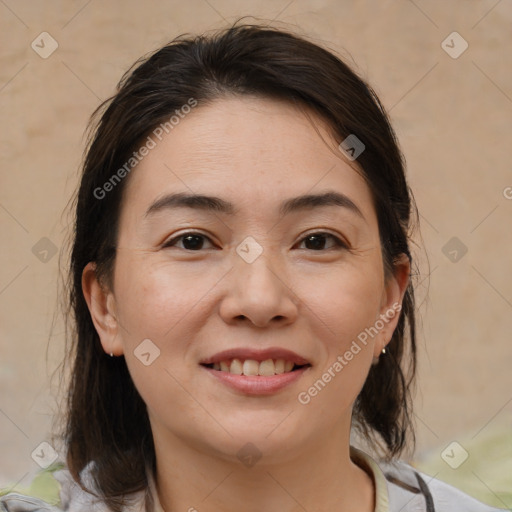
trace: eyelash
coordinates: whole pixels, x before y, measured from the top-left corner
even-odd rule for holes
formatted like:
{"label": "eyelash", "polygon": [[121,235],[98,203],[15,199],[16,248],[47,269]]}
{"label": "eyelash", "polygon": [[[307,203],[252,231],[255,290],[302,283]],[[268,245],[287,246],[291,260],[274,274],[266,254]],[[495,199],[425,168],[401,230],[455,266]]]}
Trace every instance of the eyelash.
{"label": "eyelash", "polygon": [[[313,232],[308,234],[299,241],[302,243],[310,237],[322,235],[323,236],[329,237],[334,240],[335,244],[338,248],[345,249],[349,249],[349,245],[338,237],[328,232],[318,231],[320,232]],[[171,239],[164,243],[163,248],[168,248],[174,246],[176,242],[187,237],[191,235],[204,238],[210,241],[209,237],[201,233],[197,232],[190,231]],[[202,249],[196,250],[192,250],[184,248],[179,248],[186,251],[191,252],[198,252]],[[327,252],[323,249],[317,250],[311,250],[314,252]]]}

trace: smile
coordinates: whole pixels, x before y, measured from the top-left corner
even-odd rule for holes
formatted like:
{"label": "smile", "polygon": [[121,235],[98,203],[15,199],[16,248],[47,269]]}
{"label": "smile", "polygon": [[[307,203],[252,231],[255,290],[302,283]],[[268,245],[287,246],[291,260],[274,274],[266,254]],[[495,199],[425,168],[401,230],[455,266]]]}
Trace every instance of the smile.
{"label": "smile", "polygon": [[278,375],[295,371],[309,365],[310,364],[299,365],[289,360],[281,359],[267,359],[260,362],[253,359],[247,359],[243,360],[236,358],[229,360],[224,360],[219,362],[202,365],[211,369],[236,375],[255,376],[269,376]]}

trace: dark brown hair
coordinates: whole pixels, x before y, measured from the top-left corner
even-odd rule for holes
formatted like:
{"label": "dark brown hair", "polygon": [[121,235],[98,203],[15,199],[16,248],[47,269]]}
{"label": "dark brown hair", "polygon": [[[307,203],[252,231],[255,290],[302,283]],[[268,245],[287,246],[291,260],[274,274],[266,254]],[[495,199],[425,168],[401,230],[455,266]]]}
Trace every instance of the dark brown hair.
{"label": "dark brown hair", "polygon": [[[339,142],[352,133],[365,144],[365,151],[356,159],[372,194],[378,219],[383,259],[388,277],[401,253],[411,258],[409,248],[411,217],[416,210],[405,176],[404,161],[385,111],[371,87],[333,53],[303,38],[275,28],[235,23],[232,27],[208,36],[180,36],[150,56],[140,60],[121,79],[116,94],[103,103],[95,112],[76,203],[76,217],[69,275],[69,295],[73,327],[70,339],[72,366],[65,437],[68,467],[76,480],[87,464],[94,462],[92,475],[101,497],[115,511],[120,510],[124,495],[147,488],[147,471],[155,468],[155,452],[146,408],[132,381],[123,357],[110,358],[103,350],[82,292],[82,272],[88,262],[95,262],[100,280],[110,287],[115,259],[118,224],[123,192],[128,178],[123,179],[101,199],[95,194],[130,157],[147,135],[193,98],[199,107],[225,95],[255,95],[293,102],[320,116]],[[411,402],[411,389],[416,369],[416,348],[414,291],[411,282],[406,291],[398,324],[384,356],[372,368],[353,408],[353,424],[370,443],[389,458],[400,454],[410,438],[414,444]]]}

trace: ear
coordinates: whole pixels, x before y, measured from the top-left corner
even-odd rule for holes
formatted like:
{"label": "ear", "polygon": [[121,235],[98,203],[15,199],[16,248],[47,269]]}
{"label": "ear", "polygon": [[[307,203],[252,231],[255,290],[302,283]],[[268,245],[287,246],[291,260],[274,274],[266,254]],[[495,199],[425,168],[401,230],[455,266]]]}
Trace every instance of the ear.
{"label": "ear", "polygon": [[98,334],[104,351],[108,354],[119,356],[123,354],[123,348],[119,335],[119,326],[116,315],[115,306],[115,299],[113,293],[102,285],[99,281],[96,272],[96,266],[94,262],[89,262],[84,269],[82,275],[82,289],[93,323]]}
{"label": "ear", "polygon": [[386,279],[381,305],[380,315],[379,318],[384,325],[380,330],[374,346],[374,357],[378,358],[382,351],[390,340],[397,325],[402,307],[402,301],[410,281],[410,260],[406,254],[401,254],[395,261],[393,267],[393,274]]}

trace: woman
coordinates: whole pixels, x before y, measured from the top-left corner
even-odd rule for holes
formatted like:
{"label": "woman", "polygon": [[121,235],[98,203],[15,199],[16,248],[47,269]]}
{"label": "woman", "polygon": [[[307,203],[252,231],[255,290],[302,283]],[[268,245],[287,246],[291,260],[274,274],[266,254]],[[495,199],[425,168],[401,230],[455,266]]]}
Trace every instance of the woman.
{"label": "woman", "polygon": [[[237,25],[211,37],[179,38],[141,62],[123,78],[116,95],[106,103],[88,148],[76,205],[76,221],[70,271],[70,301],[76,326],[66,432],[67,468],[54,474],[61,485],[59,510],[172,511],[350,510],[355,512],[416,511],[488,511],[495,510],[397,460],[405,448],[414,444],[410,399],[416,364],[414,302],[409,241],[414,203],[408,189],[402,157],[385,112],[371,88],[333,54],[292,34],[264,27]],[[12,493],[1,500],[5,510],[38,510],[42,503]],[[379,463],[349,442],[356,431],[383,457]]]}

